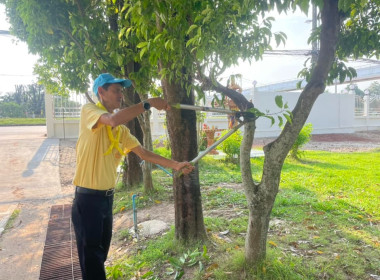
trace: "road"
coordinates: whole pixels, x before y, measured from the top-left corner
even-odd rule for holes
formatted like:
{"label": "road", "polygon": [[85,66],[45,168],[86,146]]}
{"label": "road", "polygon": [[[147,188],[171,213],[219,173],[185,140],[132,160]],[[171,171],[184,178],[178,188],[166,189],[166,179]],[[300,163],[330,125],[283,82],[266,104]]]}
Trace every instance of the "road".
{"label": "road", "polygon": [[0,127],[0,224],[5,222],[7,217],[15,209],[19,209],[20,213],[15,221],[12,229],[4,231],[0,239],[0,279],[29,279],[34,280],[39,278],[40,267],[50,209],[51,205],[66,203],[69,199],[62,194],[59,176],[59,139],[46,139],[46,126],[19,126],[17,127]]}

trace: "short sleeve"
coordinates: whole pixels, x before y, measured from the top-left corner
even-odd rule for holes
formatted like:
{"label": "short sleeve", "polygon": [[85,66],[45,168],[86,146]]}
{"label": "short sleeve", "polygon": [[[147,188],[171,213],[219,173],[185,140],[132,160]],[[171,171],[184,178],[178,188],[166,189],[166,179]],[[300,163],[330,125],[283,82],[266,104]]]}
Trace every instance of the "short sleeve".
{"label": "short sleeve", "polygon": [[130,131],[126,126],[122,125],[120,125],[122,133],[121,138],[122,139],[120,139],[123,146],[123,149],[128,151],[127,152],[136,147],[141,145],[138,139],[130,133]]}
{"label": "short sleeve", "polygon": [[85,124],[85,125],[88,130],[96,130],[103,126],[103,124],[100,124],[94,129],[95,124],[97,123],[101,115],[108,113],[102,109],[91,103],[87,103],[89,104],[85,104],[82,108],[81,116],[82,120]]}

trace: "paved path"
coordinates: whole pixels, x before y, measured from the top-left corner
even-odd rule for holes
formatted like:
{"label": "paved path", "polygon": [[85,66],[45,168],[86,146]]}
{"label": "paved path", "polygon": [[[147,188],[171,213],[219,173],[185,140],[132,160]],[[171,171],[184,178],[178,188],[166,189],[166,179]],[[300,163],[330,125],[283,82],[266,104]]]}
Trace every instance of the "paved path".
{"label": "paved path", "polygon": [[46,139],[46,126],[21,126],[19,127],[0,127],[0,228],[5,222],[14,209],[19,209],[20,213],[16,220],[12,229],[4,231],[0,239],[0,279],[38,279],[50,208],[53,205],[60,203],[71,202],[69,197],[64,197],[61,190],[59,174],[59,139]]}

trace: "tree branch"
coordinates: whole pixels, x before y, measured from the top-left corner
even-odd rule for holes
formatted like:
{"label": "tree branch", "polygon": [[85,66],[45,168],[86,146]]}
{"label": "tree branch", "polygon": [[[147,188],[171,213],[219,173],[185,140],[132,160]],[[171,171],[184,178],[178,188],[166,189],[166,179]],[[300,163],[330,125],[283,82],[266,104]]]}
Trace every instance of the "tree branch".
{"label": "tree branch", "polygon": [[282,164],[286,156],[306,121],[317,98],[324,90],[327,77],[330,69],[335,58],[336,47],[338,42],[340,25],[342,20],[342,16],[339,12],[337,0],[325,0],[323,8],[321,12],[322,21],[321,32],[321,47],[319,56],[315,67],[311,75],[311,79],[302,92],[293,111],[293,119],[292,123],[287,122],[281,134],[276,140],[264,147],[264,150],[270,157],[271,164]]}
{"label": "tree branch", "polygon": [[206,76],[202,71],[200,66],[198,62],[197,63],[197,67],[198,79],[206,90],[213,90],[226,96],[230,98],[238,107],[241,111],[245,111],[253,107],[253,104],[246,99],[242,94],[234,90],[224,86],[214,79],[211,78]]}

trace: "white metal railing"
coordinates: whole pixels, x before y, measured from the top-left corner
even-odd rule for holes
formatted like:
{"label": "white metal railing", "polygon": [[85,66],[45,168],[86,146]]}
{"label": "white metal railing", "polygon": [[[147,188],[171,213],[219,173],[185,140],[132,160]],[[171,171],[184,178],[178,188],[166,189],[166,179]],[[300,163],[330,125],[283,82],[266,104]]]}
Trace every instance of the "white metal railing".
{"label": "white metal railing", "polygon": [[79,118],[80,116],[81,107],[72,107],[68,108],[62,107],[55,107],[54,110],[54,118]]}

